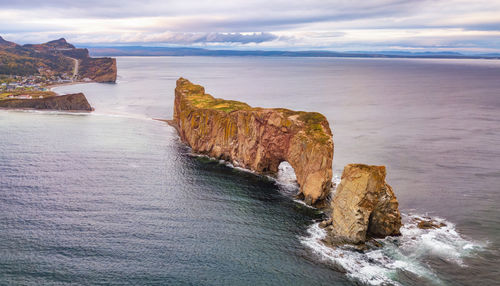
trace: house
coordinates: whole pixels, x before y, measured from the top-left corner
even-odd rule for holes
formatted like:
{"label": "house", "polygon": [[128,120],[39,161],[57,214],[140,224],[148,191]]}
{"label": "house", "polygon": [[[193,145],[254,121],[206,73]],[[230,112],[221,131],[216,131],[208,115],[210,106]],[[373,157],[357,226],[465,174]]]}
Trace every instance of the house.
{"label": "house", "polygon": [[21,95],[19,95],[14,98],[21,99],[32,99],[32,96],[25,94]]}

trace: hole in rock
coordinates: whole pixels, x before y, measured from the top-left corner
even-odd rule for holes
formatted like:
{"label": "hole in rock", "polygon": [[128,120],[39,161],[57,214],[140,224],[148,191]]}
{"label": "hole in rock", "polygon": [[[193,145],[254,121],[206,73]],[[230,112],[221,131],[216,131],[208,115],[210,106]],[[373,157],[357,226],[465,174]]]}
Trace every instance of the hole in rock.
{"label": "hole in rock", "polygon": [[289,192],[297,192],[299,188],[299,185],[297,184],[297,180],[295,172],[293,168],[287,161],[282,161],[278,167],[277,180],[278,184],[280,187],[282,189]]}

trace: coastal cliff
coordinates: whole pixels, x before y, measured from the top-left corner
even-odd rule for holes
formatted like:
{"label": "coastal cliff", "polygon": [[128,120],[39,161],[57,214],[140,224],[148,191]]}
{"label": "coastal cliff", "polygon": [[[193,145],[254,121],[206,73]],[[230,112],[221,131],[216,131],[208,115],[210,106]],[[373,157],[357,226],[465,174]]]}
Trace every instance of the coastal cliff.
{"label": "coastal cliff", "polygon": [[112,83],[116,82],[117,74],[116,58],[93,58],[87,57],[79,60],[79,70],[78,75],[79,79],[83,79],[87,78],[93,81],[102,83],[107,82]]}
{"label": "coastal cliff", "polygon": [[238,166],[249,169],[261,174],[277,174],[279,164],[284,161],[288,162],[294,169],[300,189],[299,195],[307,204],[318,205],[324,202],[330,192],[332,176],[333,144],[332,133],[327,120],[321,113],[311,112],[295,111],[279,108],[254,108],[242,102],[229,100],[217,99],[206,93],[202,86],[193,84],[186,79],[180,78],[177,82],[175,93],[174,118],[173,123],[179,132],[180,138],[192,148],[194,152],[229,161]]}
{"label": "coastal cliff", "polygon": [[93,109],[90,105],[83,93],[77,93],[75,94],[69,94],[60,96],[56,96],[44,98],[32,99],[14,99],[0,100],[0,108],[17,109],[30,109],[53,110],[78,111],[93,111]]}

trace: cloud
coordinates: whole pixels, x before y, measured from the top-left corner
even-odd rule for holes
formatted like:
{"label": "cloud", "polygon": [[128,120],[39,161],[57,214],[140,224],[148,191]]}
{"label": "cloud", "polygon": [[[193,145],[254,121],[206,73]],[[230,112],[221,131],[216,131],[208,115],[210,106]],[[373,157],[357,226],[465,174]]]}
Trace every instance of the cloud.
{"label": "cloud", "polygon": [[220,1],[184,0],[91,0],[85,1],[63,0],[7,0],[0,0],[0,33],[22,43],[47,41],[53,38],[65,37],[76,44],[117,44],[121,43],[191,45],[195,46],[206,45],[259,48],[306,49],[328,49],[347,50],[362,47],[367,49],[376,48],[406,47],[410,48],[449,47],[453,49],[468,49],[472,46],[479,49],[500,49],[496,38],[500,29],[500,2],[488,0],[374,0],[370,1],[322,0],[242,0]]}
{"label": "cloud", "polygon": [[207,43],[239,43],[243,44],[254,43],[261,43],[278,39],[278,36],[271,33],[246,33],[248,34],[240,33],[177,33],[165,32],[165,33],[153,35],[147,35],[135,40],[137,42],[156,42],[161,43],[182,44]]}

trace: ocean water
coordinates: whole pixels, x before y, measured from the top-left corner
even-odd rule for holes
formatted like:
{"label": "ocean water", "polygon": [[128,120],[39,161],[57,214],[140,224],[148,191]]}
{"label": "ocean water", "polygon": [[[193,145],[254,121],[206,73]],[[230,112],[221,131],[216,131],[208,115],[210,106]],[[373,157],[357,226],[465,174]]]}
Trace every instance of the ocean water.
{"label": "ocean water", "polygon": [[[118,84],[82,84],[55,88],[58,93],[84,92],[96,110],[91,114],[38,111],[0,111],[0,285],[90,285],[94,284],[137,285],[498,285],[500,252],[500,62],[492,60],[290,58],[229,57],[118,57]],[[175,81],[180,75],[205,86],[207,92],[217,97],[244,101],[254,106],[287,108],[321,112],[329,119],[334,135],[334,180],[338,182],[344,165],[354,163],[387,165],[388,180],[397,195],[404,222],[401,237],[378,240],[383,246],[362,252],[346,247],[332,250],[319,242],[325,234],[317,223],[325,214],[292,198],[297,189],[292,168],[284,163],[277,178],[264,177],[194,153],[180,142],[173,128],[152,118],[172,118]],[[428,217],[445,223],[446,227],[435,230],[416,229],[415,218]]]}

